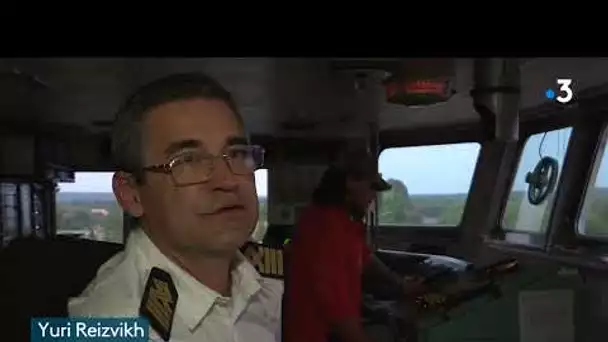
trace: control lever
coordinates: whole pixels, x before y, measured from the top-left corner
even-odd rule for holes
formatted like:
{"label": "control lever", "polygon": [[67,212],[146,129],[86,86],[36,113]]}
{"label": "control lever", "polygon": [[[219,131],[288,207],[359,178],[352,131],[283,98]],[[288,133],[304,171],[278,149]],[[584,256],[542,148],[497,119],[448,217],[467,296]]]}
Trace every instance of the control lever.
{"label": "control lever", "polygon": [[[453,293],[446,293],[440,290],[436,292],[430,292],[416,298],[417,307],[422,311],[433,311],[439,314],[445,319],[449,319],[447,312],[463,303],[487,294],[491,295],[495,299],[502,297],[502,292],[497,283],[497,279],[501,276],[514,272],[518,269],[519,264],[516,259],[507,259],[492,264],[466,273],[459,279],[462,280],[468,277],[479,284]],[[441,272],[432,276],[425,280],[425,284],[432,285],[446,279],[446,272]]]}
{"label": "control lever", "polygon": [[488,281],[488,282],[476,288],[462,291],[457,293],[444,295],[440,294],[427,294],[420,297],[417,301],[419,309],[425,311],[433,311],[441,315],[444,320],[449,320],[450,318],[448,314],[449,311],[463,303],[485,295],[489,294],[494,298],[499,298],[502,294],[501,290],[494,282]]}

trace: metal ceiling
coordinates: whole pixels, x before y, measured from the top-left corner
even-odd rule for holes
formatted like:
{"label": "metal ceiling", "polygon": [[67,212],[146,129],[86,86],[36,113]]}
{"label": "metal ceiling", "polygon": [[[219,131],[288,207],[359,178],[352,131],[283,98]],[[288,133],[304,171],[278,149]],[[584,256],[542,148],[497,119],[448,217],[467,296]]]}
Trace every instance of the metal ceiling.
{"label": "metal ceiling", "polygon": [[[289,126],[309,127],[317,135],[333,135],[357,131],[370,122],[378,122],[380,129],[423,127],[478,121],[468,93],[472,85],[472,59],[407,59],[385,58],[370,59],[238,58],[62,58],[27,59],[0,59],[0,120],[19,120],[32,122],[73,124],[93,131],[108,130],[104,122],[110,122],[121,101],[138,86],[153,79],[175,72],[196,71],[207,72],[224,84],[234,95],[252,132],[260,134],[288,135],[311,134],[310,130],[300,133]],[[608,82],[608,58],[536,58],[522,60],[522,108],[536,106],[548,101],[543,95],[548,86],[555,88],[555,78],[573,78],[575,91]],[[421,108],[411,108],[385,103],[381,86],[384,77],[395,72],[415,73],[424,76],[446,75],[452,77],[458,93],[447,103]],[[369,87],[374,89],[362,100],[355,88],[355,78],[361,71],[368,75]]]}

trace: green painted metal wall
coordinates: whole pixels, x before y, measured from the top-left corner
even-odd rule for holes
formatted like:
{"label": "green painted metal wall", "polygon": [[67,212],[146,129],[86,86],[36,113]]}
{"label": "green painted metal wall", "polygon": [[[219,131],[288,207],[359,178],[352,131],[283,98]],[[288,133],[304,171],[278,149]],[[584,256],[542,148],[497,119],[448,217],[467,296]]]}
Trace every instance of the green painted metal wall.
{"label": "green painted metal wall", "polygon": [[575,340],[583,342],[608,341],[608,336],[598,336],[598,321],[590,307],[593,302],[597,300],[589,292],[586,284],[578,273],[555,267],[527,267],[516,274],[511,276],[502,283],[503,296],[497,300],[489,297],[479,298],[466,304],[451,312],[449,320],[433,319],[427,319],[423,321],[420,337],[420,342],[469,342],[473,341],[482,342],[520,342],[519,331],[519,292],[524,291],[565,289],[574,290]]}

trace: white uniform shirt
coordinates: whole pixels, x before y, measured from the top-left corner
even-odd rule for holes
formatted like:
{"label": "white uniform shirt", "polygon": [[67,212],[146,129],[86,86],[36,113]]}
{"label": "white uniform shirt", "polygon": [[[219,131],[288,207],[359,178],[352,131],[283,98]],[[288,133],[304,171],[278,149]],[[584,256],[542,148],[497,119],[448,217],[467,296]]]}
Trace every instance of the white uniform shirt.
{"label": "white uniform shirt", "polygon": [[[87,287],[80,296],[69,300],[68,309],[70,316],[91,317],[137,317],[141,301],[149,272],[154,267],[160,268],[171,275],[178,294],[170,341],[241,342],[249,341],[272,342],[281,340],[281,300],[283,292],[283,282],[279,280],[263,278],[247,260],[239,253],[239,260],[232,272],[232,289],[230,298],[225,297],[213,290],[205,286],[161,253],[144,232],[138,229],[130,234],[125,250],[116,255],[99,268],[96,278]],[[150,339],[156,341],[163,340],[150,328]]]}

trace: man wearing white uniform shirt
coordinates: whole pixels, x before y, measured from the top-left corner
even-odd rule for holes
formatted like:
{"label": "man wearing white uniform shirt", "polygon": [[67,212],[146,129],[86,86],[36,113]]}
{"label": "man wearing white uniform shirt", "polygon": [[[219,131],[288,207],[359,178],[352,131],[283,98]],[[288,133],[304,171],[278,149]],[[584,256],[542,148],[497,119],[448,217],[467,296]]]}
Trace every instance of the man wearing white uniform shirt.
{"label": "man wearing white uniform shirt", "polygon": [[142,226],[129,235],[125,250],[108,261],[100,268],[96,277],[79,297],[70,299],[68,307],[71,316],[119,317],[144,315],[151,323],[150,339],[178,341],[279,341],[281,337],[281,297],[284,289],[281,281],[262,277],[238,250],[247,241],[257,221],[258,205],[253,172],[262,164],[263,150],[248,143],[242,121],[231,96],[222,86],[208,76],[193,73],[168,76],[143,87],[127,101],[117,115],[112,138],[112,151],[119,171],[113,176],[113,191],[122,208],[131,215],[139,218]]}

